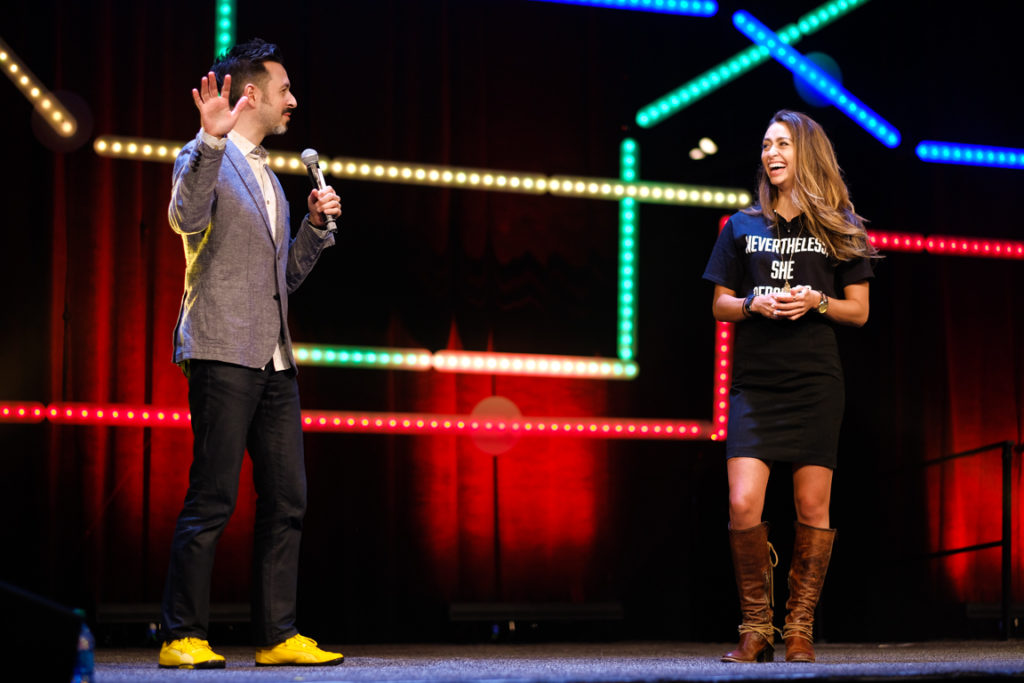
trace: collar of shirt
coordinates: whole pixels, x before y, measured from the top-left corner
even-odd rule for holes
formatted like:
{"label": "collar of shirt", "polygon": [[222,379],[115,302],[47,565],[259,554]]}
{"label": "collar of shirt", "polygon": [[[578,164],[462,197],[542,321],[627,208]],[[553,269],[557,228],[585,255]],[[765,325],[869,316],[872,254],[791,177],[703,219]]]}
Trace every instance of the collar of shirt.
{"label": "collar of shirt", "polygon": [[233,129],[228,134],[228,138],[232,141],[242,154],[248,157],[258,146]]}

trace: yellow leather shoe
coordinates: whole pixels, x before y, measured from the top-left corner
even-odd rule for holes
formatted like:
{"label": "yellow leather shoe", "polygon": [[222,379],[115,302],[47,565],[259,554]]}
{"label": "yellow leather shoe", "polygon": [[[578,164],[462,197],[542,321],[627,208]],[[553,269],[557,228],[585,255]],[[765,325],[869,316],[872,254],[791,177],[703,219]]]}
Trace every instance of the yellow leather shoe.
{"label": "yellow leather shoe", "polygon": [[342,664],[344,657],[341,653],[327,652],[317,647],[316,641],[298,634],[273,647],[256,649],[255,658],[255,666],[330,666]]}
{"label": "yellow leather shoe", "polygon": [[159,656],[159,667],[164,668],[195,669],[225,668],[225,658],[213,652],[206,640],[190,637],[163,643]]}

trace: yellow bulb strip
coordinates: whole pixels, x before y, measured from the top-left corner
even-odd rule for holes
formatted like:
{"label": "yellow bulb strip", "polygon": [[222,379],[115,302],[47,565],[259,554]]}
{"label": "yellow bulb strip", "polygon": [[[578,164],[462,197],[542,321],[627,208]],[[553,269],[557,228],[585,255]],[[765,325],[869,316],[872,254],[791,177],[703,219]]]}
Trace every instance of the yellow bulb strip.
{"label": "yellow bulb strip", "polygon": [[[553,176],[468,167],[447,166],[343,157],[328,159],[320,156],[320,166],[324,172],[339,178],[367,181],[491,191],[552,195],[615,201],[631,198],[639,202],[724,208],[746,207],[751,201],[750,193],[736,188],[623,180],[614,178]],[[180,144],[168,141],[110,136],[96,138],[94,149],[100,156],[172,162],[181,148]],[[307,173],[298,153],[272,151],[268,152],[268,162],[277,173],[302,175]]]}
{"label": "yellow bulb strip", "polygon": [[77,121],[56,96],[52,94],[17,56],[1,38],[0,41],[0,69],[21,91],[43,119],[58,135],[67,138],[72,137],[77,130]]}
{"label": "yellow bulb strip", "polygon": [[[732,187],[723,187],[578,176],[549,176],[538,173],[521,173],[488,169],[349,158],[326,159],[321,156],[321,169],[338,178],[442,187],[453,187],[535,195],[551,194],[562,197],[577,197],[582,199],[618,201],[630,199],[649,204],[714,207],[725,209],[748,206],[751,201],[750,192]],[[94,151],[102,157],[172,162],[182,147],[173,141],[101,135],[93,144]],[[297,153],[268,151],[267,162],[275,172],[304,175],[306,171]]]}

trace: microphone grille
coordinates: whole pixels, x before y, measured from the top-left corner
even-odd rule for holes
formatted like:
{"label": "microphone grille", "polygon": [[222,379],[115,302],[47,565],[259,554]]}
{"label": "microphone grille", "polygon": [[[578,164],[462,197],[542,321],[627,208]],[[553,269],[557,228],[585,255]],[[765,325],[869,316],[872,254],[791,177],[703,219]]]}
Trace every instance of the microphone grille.
{"label": "microphone grille", "polygon": [[319,161],[318,154],[313,148],[306,148],[301,154],[301,160],[303,164],[307,166],[314,165],[318,165]]}

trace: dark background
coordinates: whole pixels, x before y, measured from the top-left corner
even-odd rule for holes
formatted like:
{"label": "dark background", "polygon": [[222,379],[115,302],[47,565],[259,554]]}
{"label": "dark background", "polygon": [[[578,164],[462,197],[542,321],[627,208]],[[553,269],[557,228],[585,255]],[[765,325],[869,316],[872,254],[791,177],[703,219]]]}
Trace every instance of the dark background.
{"label": "dark background", "polygon": [[[839,63],[846,87],[901,130],[903,143],[890,151],[834,108],[815,108],[798,97],[789,71],[770,61],[650,130],[635,126],[636,110],[748,46],[729,18],[741,7],[776,29],[817,7],[816,2],[721,2],[717,17],[704,19],[513,0],[383,0],[369,3],[239,2],[237,37],[259,36],[280,44],[299,105],[288,134],[265,141],[271,149],[296,152],[313,145],[323,154],[541,173],[617,177],[621,139],[633,136],[640,145],[640,178],[753,189],[763,129],[777,108],[796,108],[815,116],[835,143],[856,207],[874,230],[1021,240],[1020,171],[926,164],[912,150],[924,138],[1024,148],[1019,112],[1019,3],[872,1],[795,45],[801,53],[825,52]],[[711,640],[732,639],[738,614],[727,545],[724,446],[710,442],[529,439],[493,460],[465,438],[309,434],[306,443],[311,496],[303,551],[300,627],[326,641],[445,639],[464,633],[447,616],[451,604],[555,604],[567,614],[609,604],[622,607],[621,621],[536,627],[538,637],[648,637]],[[820,615],[820,634],[835,641],[909,639],[989,632],[966,619],[967,606],[999,601],[998,550],[927,561],[925,553],[997,539],[1000,482],[997,454],[942,468],[921,468],[926,459],[1002,440],[1021,442],[1024,404],[1022,261],[892,252],[878,265],[868,326],[840,331],[849,396],[831,513],[839,536]],[[343,235],[292,300],[292,337],[306,343],[452,348],[615,357],[617,205],[613,202],[453,190],[331,179],[344,199]],[[166,224],[171,165],[101,158],[85,144],[55,151],[19,90],[0,82],[7,166],[2,186],[8,282],[0,340],[0,399],[185,406],[185,382],[170,361],[170,335],[180,298],[183,264],[179,239]],[[0,495],[5,519],[0,579],[101,616],[113,606],[136,606],[143,615],[159,600],[171,530],[184,493],[190,443],[188,431],[41,425],[0,424]],[[723,210],[642,205],[639,211],[638,379],[630,382],[478,377],[305,367],[299,377],[305,408],[465,414],[491,393],[508,396],[525,414],[710,419],[712,386],[711,286],[700,279]],[[0,35],[43,82],[67,98],[93,133],[186,141],[199,123],[189,92],[213,61],[214,2],[40,2],[0,8]],[[253,493],[248,487],[220,547],[213,601],[230,605],[247,601]],[[787,471],[773,477],[766,513],[781,557],[776,598],[781,606],[793,514]],[[302,176],[281,176],[297,221],[309,188]],[[1022,516],[1015,510],[1015,590],[1021,594]],[[687,153],[705,135],[718,142],[718,154],[696,162]],[[1019,463],[1012,472],[1015,495],[1021,495]]]}

